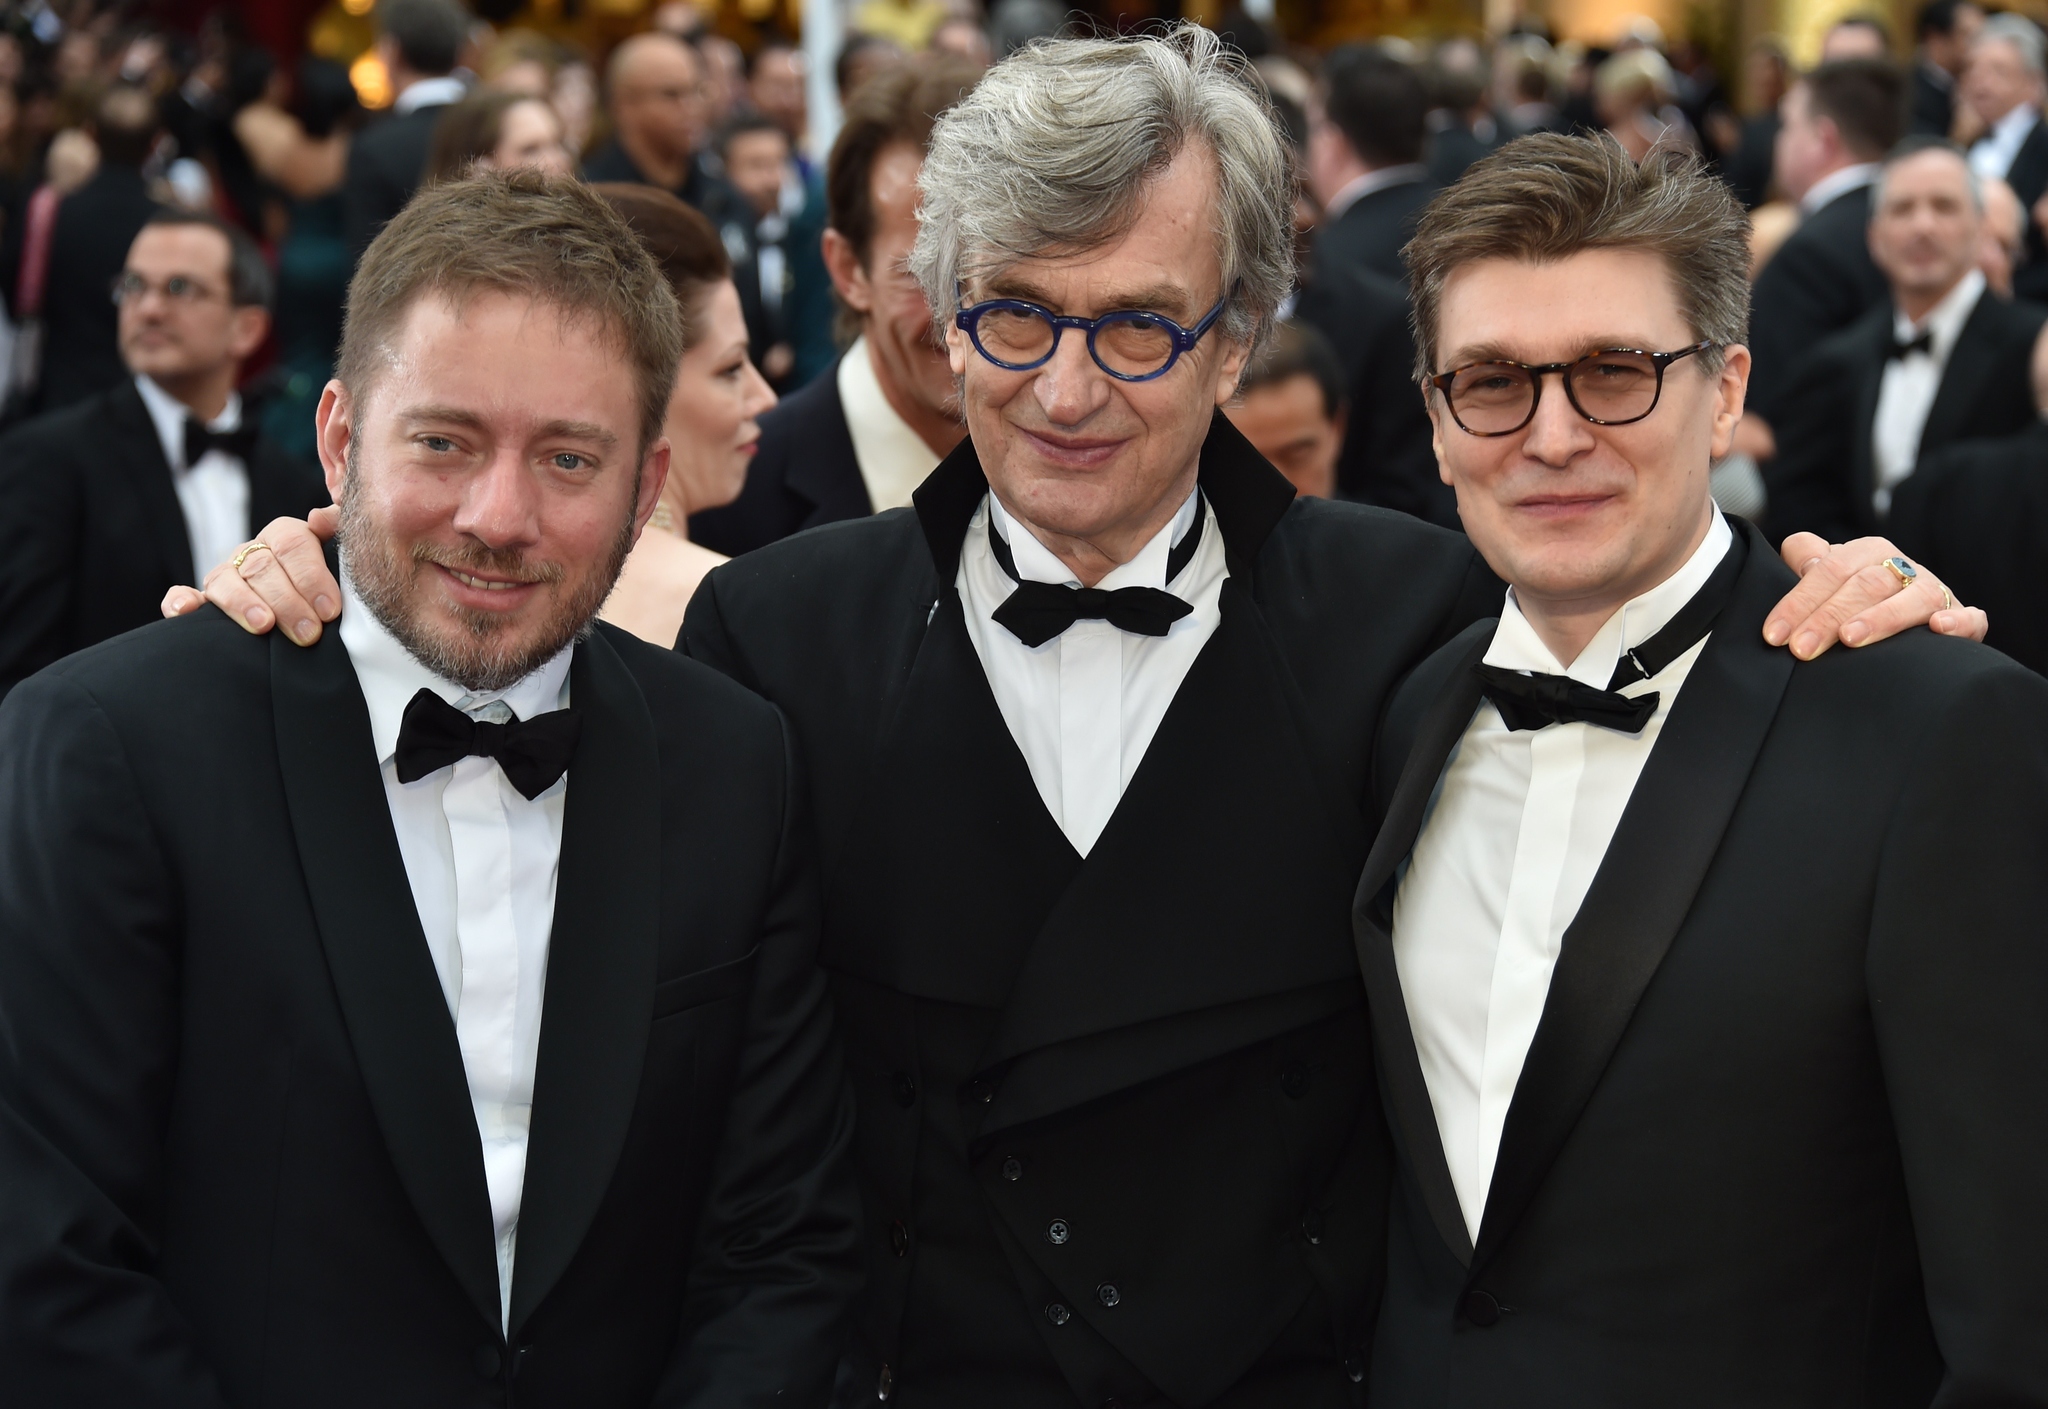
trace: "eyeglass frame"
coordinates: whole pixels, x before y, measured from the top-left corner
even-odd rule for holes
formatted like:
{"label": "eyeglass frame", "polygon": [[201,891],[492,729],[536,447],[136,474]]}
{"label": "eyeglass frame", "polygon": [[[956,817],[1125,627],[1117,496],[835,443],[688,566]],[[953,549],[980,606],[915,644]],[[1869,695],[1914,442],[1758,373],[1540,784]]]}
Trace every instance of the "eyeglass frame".
{"label": "eyeglass frame", "polygon": [[[124,289],[132,278],[138,286],[133,295],[138,298],[153,292],[163,297],[167,302],[193,304],[219,298],[232,303],[230,292],[212,287],[188,275],[172,274],[160,286],[131,271],[124,271],[114,277],[109,286],[109,295],[116,308],[124,303]],[[187,285],[191,292],[173,293],[169,285],[181,281]]]}
{"label": "eyeglass frame", "polygon": [[[1674,362],[1721,346],[1710,339],[1673,352],[1652,352],[1642,349],[1621,347],[1601,348],[1570,361],[1541,364],[1524,364],[1494,357],[1464,364],[1426,379],[1442,396],[1445,407],[1460,430],[1475,437],[1494,438],[1518,433],[1532,422],[1541,401],[1545,378],[1554,372],[1559,375],[1568,402],[1580,417],[1593,425],[1618,426],[1635,424],[1653,414],[1660,402],[1665,371]],[[1617,420],[1604,420],[1586,413],[1573,391],[1569,370],[1599,357],[1626,354],[1648,358],[1655,368],[1656,384],[1649,407],[1639,415]],[[1461,372],[1484,366],[1511,367],[1531,374],[1534,390],[1526,417],[1515,426],[1499,431],[1475,431],[1459,417],[1450,394],[1449,383]]]}
{"label": "eyeglass frame", "polygon": [[[1090,358],[1108,376],[1127,383],[1142,383],[1165,375],[1209,331],[1241,288],[1241,280],[1231,287],[1191,330],[1162,314],[1136,309],[1115,310],[1092,319],[1069,315],[1058,315],[1041,305],[1026,300],[1003,298],[988,300],[957,310],[953,322],[967,335],[976,352],[993,365],[1012,372],[1032,371],[1047,364],[1057,353],[1063,331],[1070,327],[1085,334]],[[1174,340],[1165,364],[1152,372],[1134,375],[1116,371],[1105,363],[1094,346],[1098,329],[1114,321],[1141,322],[1160,327]],[[1030,363],[1010,363],[992,356],[979,341],[978,322],[987,312],[1008,309],[1033,313],[1049,322],[1054,330],[1052,344],[1045,355]]]}

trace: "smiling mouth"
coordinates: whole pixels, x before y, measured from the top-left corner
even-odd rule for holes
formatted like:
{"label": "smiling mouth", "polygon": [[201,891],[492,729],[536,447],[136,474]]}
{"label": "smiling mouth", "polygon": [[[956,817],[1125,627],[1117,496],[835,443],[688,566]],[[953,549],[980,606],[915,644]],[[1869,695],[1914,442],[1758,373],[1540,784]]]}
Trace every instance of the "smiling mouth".
{"label": "smiling mouth", "polygon": [[444,571],[466,586],[476,589],[488,591],[503,591],[534,585],[528,582],[509,580],[494,581],[474,576],[451,567],[444,567]]}

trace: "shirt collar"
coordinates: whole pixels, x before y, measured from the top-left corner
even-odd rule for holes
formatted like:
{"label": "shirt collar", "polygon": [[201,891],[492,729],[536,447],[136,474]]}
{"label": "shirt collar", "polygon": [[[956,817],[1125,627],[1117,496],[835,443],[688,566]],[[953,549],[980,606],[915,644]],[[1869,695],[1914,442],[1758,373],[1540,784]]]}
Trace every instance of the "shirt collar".
{"label": "shirt collar", "polygon": [[2034,104],[2022,102],[1992,124],[1990,138],[2000,145],[2016,151],[2040,116],[2039,110]]}
{"label": "shirt collar", "polygon": [[466,87],[459,77],[452,74],[416,80],[394,99],[391,110],[397,115],[409,114],[424,107],[449,105],[458,102],[466,96]]}
{"label": "shirt collar", "polygon": [[460,685],[439,676],[413,656],[357,594],[344,565],[342,580],[344,603],[338,629],[353,666],[368,709],[379,767],[394,758],[405,709],[420,689],[428,689],[449,704],[471,710],[502,699],[521,720],[569,706],[569,668],[575,647],[573,642],[545,664],[503,691],[472,694]]}
{"label": "shirt collar", "polygon": [[1818,180],[1799,201],[1801,212],[1810,215],[1844,194],[1871,184],[1876,180],[1880,168],[1877,162],[1855,164],[1841,168]]}
{"label": "shirt collar", "polygon": [[[188,418],[196,419],[190,408],[146,376],[137,374],[135,384],[159,436],[166,460],[173,470],[181,472],[190,468],[184,460],[184,425]],[[230,431],[240,428],[241,404],[238,392],[231,391],[221,413],[205,424],[209,430]]]}
{"label": "shirt collar", "polygon": [[1569,667],[1560,665],[1520,609],[1511,587],[1493,641],[1484,658],[1485,663],[1508,669],[1562,675],[1605,691],[1624,652],[1638,647],[1669,623],[1705,584],[1733,544],[1733,532],[1717,507],[1704,540],[1683,565],[1662,583],[1624,604],[1606,621]]}
{"label": "shirt collar", "polygon": [[1914,339],[1923,328],[1931,334],[1931,353],[1937,362],[1945,362],[1986,287],[1985,277],[1980,270],[1973,268],[1916,324],[1895,310],[1894,332],[1900,342]]}
{"label": "shirt collar", "polygon": [[[1096,584],[1100,590],[1111,591],[1125,587],[1140,586],[1163,589],[1167,586],[1166,570],[1171,551],[1192,526],[1200,509],[1199,490],[1192,490],[1171,521],[1156,533],[1132,559],[1119,565]],[[988,494],[988,502],[996,531],[1009,546],[1019,579],[1079,587],[1079,579],[1027,529],[1008,513],[993,493]]]}
{"label": "shirt collar", "polygon": [[1428,169],[1418,162],[1374,169],[1358,176],[1339,189],[1325,206],[1323,220],[1334,221],[1359,200],[1370,194],[1394,185],[1422,180]]}

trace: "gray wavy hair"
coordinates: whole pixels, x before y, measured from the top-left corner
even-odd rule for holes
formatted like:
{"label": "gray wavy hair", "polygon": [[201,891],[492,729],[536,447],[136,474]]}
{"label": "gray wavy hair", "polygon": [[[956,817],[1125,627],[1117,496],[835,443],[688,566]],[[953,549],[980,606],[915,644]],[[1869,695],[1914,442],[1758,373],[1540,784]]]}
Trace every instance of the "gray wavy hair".
{"label": "gray wavy hair", "polygon": [[909,262],[943,334],[959,307],[959,285],[1027,257],[1100,248],[1132,228],[1146,188],[1192,140],[1209,148],[1219,175],[1215,230],[1225,289],[1239,289],[1219,322],[1224,335],[1258,349],[1293,283],[1292,221],[1296,184],[1291,154],[1254,70],[1210,31],[1188,22],[1142,37],[1049,39],[1031,44],[989,70],[974,91],[942,117],[933,131],[920,177],[920,231]]}

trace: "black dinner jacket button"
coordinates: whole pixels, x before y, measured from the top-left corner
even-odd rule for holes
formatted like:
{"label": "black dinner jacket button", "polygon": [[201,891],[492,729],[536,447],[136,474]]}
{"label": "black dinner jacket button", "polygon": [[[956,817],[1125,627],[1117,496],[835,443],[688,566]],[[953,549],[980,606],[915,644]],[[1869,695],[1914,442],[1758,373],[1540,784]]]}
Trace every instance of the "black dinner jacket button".
{"label": "black dinner jacket button", "polygon": [[1493,1295],[1483,1290],[1473,1290],[1466,1295],[1463,1302],[1463,1308],[1466,1318],[1474,1325],[1483,1328],[1494,1326],[1500,1319],[1503,1308]]}
{"label": "black dinner jacket button", "polygon": [[472,1358],[473,1367],[479,1376],[486,1379],[494,1379],[500,1374],[502,1367],[502,1357],[497,1347],[488,1344],[477,1347]]}

